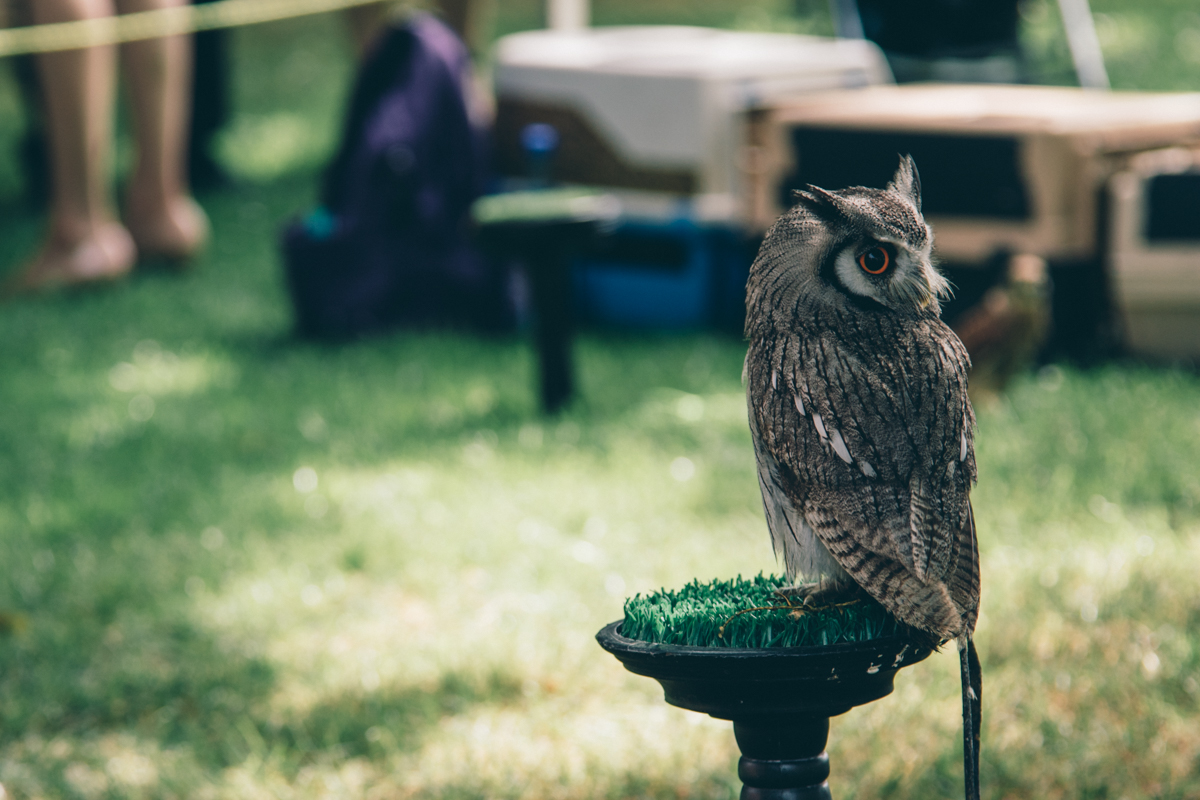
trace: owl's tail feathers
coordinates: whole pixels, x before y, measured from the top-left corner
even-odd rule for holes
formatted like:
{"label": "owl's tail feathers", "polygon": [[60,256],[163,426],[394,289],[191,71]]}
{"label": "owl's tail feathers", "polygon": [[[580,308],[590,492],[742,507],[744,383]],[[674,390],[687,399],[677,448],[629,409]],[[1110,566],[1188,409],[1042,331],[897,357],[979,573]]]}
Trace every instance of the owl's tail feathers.
{"label": "owl's tail feathers", "polygon": [[981,730],[981,702],[982,690],[981,667],[973,640],[969,632],[959,636],[957,641],[960,657],[963,709],[964,761],[964,779],[966,800],[980,800],[980,781],[979,777]]}

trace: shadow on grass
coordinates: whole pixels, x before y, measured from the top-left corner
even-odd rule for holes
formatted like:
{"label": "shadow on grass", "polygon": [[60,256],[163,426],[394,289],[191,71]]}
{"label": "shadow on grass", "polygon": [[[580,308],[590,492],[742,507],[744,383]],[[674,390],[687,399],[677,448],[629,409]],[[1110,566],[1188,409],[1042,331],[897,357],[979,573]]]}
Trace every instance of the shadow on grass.
{"label": "shadow on grass", "polygon": [[210,636],[180,619],[150,620],[123,613],[104,627],[87,610],[77,609],[79,616],[34,615],[25,633],[4,640],[0,646],[0,744],[31,734],[42,736],[92,734],[115,729],[132,729],[168,744],[187,740],[212,741],[241,714],[264,703],[275,681],[273,668],[262,659],[226,653]]}
{"label": "shadow on grass", "polygon": [[346,691],[282,722],[261,720],[255,723],[254,734],[248,735],[244,724],[238,727],[251,748],[249,753],[234,753],[237,762],[249,754],[264,755],[281,747],[301,764],[317,754],[334,758],[379,757],[419,747],[424,733],[444,718],[461,714],[478,705],[509,703],[521,696],[521,682],[517,677],[497,672],[478,678],[454,672],[444,673],[433,685],[385,687],[371,692]]}
{"label": "shadow on grass", "polygon": [[277,769],[292,773],[316,758],[380,757],[419,747],[425,732],[445,717],[460,714],[479,704],[512,702],[522,694],[519,678],[499,672],[476,676],[447,671],[430,684],[385,686],[372,691],[344,690],[304,710],[278,711],[271,702],[278,683],[274,668],[263,658],[232,652],[199,629],[179,621],[145,625],[129,620],[111,625],[97,638],[93,625],[31,625],[24,634],[0,636],[0,747],[31,735],[46,738],[64,736],[81,740],[114,732],[131,732],[162,747],[186,745],[201,768],[218,770],[241,763],[251,757],[275,760]]}

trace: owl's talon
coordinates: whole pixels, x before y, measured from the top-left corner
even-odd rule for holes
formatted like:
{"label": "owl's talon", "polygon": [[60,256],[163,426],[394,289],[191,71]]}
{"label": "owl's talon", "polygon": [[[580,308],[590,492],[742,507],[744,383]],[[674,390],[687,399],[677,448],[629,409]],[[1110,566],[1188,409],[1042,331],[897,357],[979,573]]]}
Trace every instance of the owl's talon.
{"label": "owl's talon", "polygon": [[797,586],[785,587],[774,590],[774,594],[782,600],[788,606],[804,605],[808,604],[812,594],[819,590],[819,584],[802,584]]}
{"label": "owl's talon", "polygon": [[812,608],[846,605],[860,600],[867,596],[866,592],[856,584],[809,583],[777,589],[774,593],[790,606],[801,606]]}

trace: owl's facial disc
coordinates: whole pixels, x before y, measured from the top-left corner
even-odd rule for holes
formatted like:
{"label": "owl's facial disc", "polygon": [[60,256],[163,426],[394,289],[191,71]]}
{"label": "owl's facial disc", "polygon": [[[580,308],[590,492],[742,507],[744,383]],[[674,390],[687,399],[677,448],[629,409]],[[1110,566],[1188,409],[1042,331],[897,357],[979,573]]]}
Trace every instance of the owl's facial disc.
{"label": "owl's facial disc", "polygon": [[931,308],[937,314],[940,310],[938,300],[949,295],[949,283],[933,268],[928,247],[916,253],[902,243],[867,237],[847,244],[834,259],[834,276],[844,290],[852,294],[873,300],[896,311],[920,312]]}

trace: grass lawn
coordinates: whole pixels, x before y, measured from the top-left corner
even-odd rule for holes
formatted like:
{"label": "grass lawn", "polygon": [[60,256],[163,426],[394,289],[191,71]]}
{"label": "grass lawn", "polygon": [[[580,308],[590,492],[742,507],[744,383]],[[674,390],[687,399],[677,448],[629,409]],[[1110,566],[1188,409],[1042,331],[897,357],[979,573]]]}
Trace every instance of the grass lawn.
{"label": "grass lawn", "polygon": [[[410,333],[333,349],[291,341],[274,236],[283,220],[312,202],[315,172],[333,140],[350,58],[327,18],[241,30],[235,40],[238,114],[220,150],[242,183],[201,198],[213,220],[213,245],[187,276],[142,276],[112,291],[21,301],[0,311],[0,798],[733,798],[737,753],[728,724],[666,706],[655,683],[628,674],[591,639],[633,593],[777,569],[762,516],[740,384],[741,341],[716,335],[585,334],[577,347],[582,399],[555,420],[538,415],[528,342]],[[1198,798],[1200,787],[1200,379],[1190,372],[1119,363],[1085,371],[1055,364],[1021,379],[1001,401],[979,410],[977,511],[985,596],[978,637],[985,673],[983,780],[987,798]],[[894,695],[834,720],[829,748],[838,798],[961,797],[958,663],[952,649],[900,673]],[[1183,3],[1094,0],[1117,85],[1150,89],[1200,88],[1200,18]],[[10,85],[0,82],[0,271],[17,265],[37,242],[41,219],[18,207],[10,146],[20,122]],[[823,1],[797,22],[784,17],[788,2],[712,3],[702,23],[821,28]],[[602,21],[680,19],[679,1],[594,2]],[[1030,32],[1049,71],[1058,61],[1045,4],[1032,4]],[[511,30],[536,17],[535,3],[504,3],[496,29]]]}

